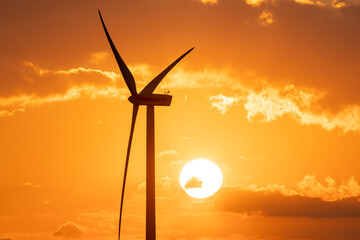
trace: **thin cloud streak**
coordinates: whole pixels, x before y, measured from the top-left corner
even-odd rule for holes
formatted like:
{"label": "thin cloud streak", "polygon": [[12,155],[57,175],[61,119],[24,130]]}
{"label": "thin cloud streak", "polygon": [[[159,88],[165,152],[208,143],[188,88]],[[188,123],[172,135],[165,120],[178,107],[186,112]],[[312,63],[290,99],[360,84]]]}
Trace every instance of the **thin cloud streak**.
{"label": "thin cloud streak", "polygon": [[[312,5],[322,7],[341,8],[348,6],[354,5],[358,5],[360,3],[355,1],[335,0],[288,0],[299,4],[308,5]],[[280,1],[284,1],[282,0],[244,0],[247,4],[252,6],[257,7],[261,6],[262,3],[266,3],[267,2],[272,4],[276,4],[276,2]]]}
{"label": "thin cloud streak", "polygon": [[170,150],[166,150],[159,153],[158,154],[159,157],[170,156],[174,156],[178,155],[178,152],[177,151],[173,149],[168,149]]}
{"label": "thin cloud streak", "polygon": [[207,4],[214,4],[218,2],[217,0],[201,0],[202,3]]}
{"label": "thin cloud streak", "polygon": [[6,107],[17,106],[10,110],[0,110],[0,117],[9,117],[13,116],[17,112],[24,112],[26,108],[30,107],[39,106],[43,104],[58,102],[65,102],[78,99],[85,96],[92,98],[92,99],[101,97],[108,98],[117,98],[122,100],[126,99],[125,89],[119,89],[114,87],[100,88],[93,86],[85,86],[81,87],[75,87],[70,89],[64,94],[58,94],[45,97],[41,97],[34,95],[25,95],[17,97],[13,97],[8,99],[0,98],[0,107]]}
{"label": "thin cloud streak", "polygon": [[243,98],[237,96],[231,97],[220,94],[215,96],[210,96],[209,101],[211,102],[211,106],[217,110],[223,115],[227,112],[232,105],[244,99]]}

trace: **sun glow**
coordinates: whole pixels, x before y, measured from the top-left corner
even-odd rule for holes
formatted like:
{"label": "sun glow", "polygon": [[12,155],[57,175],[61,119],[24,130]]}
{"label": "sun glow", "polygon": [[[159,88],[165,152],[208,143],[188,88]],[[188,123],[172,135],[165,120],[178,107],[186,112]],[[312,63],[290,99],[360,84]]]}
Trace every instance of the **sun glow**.
{"label": "sun glow", "polygon": [[206,159],[197,159],[190,162],[184,166],[180,174],[180,183],[185,192],[191,197],[198,198],[202,199],[211,196],[218,191],[222,184],[223,178],[222,172],[216,164]]}

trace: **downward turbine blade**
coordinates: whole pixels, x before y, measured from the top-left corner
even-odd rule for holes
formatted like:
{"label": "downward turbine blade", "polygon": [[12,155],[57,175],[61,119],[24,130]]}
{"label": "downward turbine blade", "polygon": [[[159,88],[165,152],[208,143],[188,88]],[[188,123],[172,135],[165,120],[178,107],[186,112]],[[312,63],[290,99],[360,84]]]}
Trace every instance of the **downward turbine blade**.
{"label": "downward turbine blade", "polygon": [[152,94],[153,92],[161,81],[173,67],[189,53],[195,48],[192,48],[186,52],[176,60],[164,70],[147,85],[140,93],[140,95],[142,94],[146,95],[148,94]]}
{"label": "downward turbine blade", "polygon": [[121,57],[118,52],[108,32],[102,17],[100,10],[98,10],[99,14],[102,24],[103,27],[109,43],[120,69],[124,79],[132,95],[135,96],[137,95],[136,86],[134,78],[130,71]]}
{"label": "downward turbine blade", "polygon": [[127,174],[129,159],[132,141],[134,130],[136,119],[137,114],[139,106],[139,105],[134,104],[133,107],[132,120],[130,133],[128,145],[126,158],[125,165],[123,182],[121,198],[120,207],[119,223],[118,234],[118,240],[120,240],[120,232],[121,226],[122,214],[124,198],[125,187]]}

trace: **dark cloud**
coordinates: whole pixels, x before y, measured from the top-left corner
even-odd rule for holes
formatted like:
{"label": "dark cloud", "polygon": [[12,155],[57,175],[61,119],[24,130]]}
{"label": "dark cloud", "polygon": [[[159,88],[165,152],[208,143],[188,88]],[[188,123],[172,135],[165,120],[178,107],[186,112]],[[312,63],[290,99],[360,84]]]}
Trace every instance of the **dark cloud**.
{"label": "dark cloud", "polygon": [[53,235],[56,237],[73,238],[77,238],[81,237],[82,233],[82,232],[79,227],[75,224],[71,222],[66,222],[68,223],[63,224],[55,231]]}
{"label": "dark cloud", "polygon": [[186,188],[184,189],[195,188],[202,188],[202,181],[196,177],[192,176],[194,177],[190,177],[192,178],[188,180],[184,187]]}
{"label": "dark cloud", "polygon": [[360,203],[357,198],[353,197],[335,201],[325,201],[319,198],[306,197],[299,195],[284,195],[278,192],[268,193],[261,191],[256,192],[232,188],[226,188],[218,198],[218,207],[220,210],[232,212],[249,214],[254,213],[260,213],[261,215],[275,217],[296,217],[319,218],[349,218],[360,217]]}

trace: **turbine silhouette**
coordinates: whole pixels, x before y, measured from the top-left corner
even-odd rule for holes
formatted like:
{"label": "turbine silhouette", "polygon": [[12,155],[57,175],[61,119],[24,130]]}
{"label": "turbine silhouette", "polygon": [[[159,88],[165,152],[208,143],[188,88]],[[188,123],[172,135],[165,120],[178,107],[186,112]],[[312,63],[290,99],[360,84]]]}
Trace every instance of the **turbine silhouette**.
{"label": "turbine silhouette", "polygon": [[120,239],[120,234],[122,215],[124,196],[126,180],[133,134],[139,105],[143,105],[147,106],[147,132],[146,136],[147,140],[146,155],[146,233],[146,240],[156,240],[155,207],[155,158],[154,123],[154,106],[170,106],[172,98],[170,95],[154,94],[153,92],[161,81],[172,68],[191,51],[195,48],[192,48],[183,54],[164,70],[156,77],[138,94],[136,88],[135,80],[125,63],[119,54],[108,32],[99,9],[99,15],[107,38],[126,84],[130,91],[131,95],[128,99],[133,105],[132,119],[129,139],[125,164],[124,174],[121,198],[118,235],[118,239]]}

